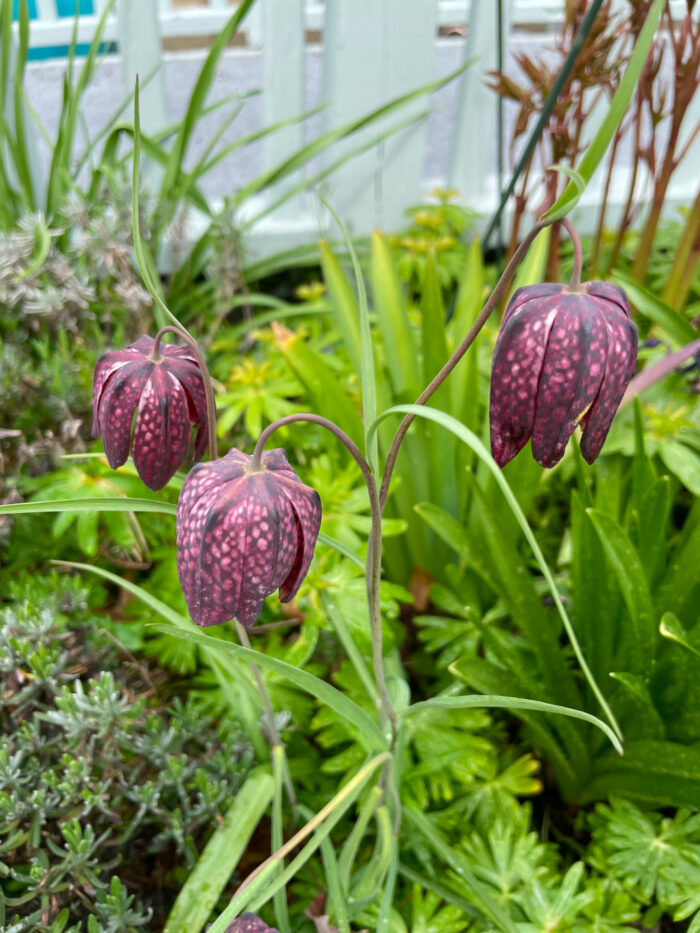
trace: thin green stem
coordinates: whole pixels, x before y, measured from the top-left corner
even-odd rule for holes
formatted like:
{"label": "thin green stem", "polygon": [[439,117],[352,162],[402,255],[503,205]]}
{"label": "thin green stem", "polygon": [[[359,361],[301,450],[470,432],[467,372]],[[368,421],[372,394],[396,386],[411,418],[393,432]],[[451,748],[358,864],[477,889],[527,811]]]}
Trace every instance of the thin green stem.
{"label": "thin green stem", "polygon": [[[537,235],[553,221],[541,219],[530,230],[511,258],[478,317],[463,340],[437,374],[415,402],[416,405],[424,405],[456,366],[470,347],[505,293],[520,263]],[[383,512],[393,471],[401,444],[416,415],[408,414],[400,424],[389,450],[381,485],[379,498],[380,508]]]}
{"label": "thin green stem", "polygon": [[581,285],[582,259],[582,252],[580,240],[577,232],[571,223],[567,218],[562,218],[560,222],[567,231],[572,241],[574,252],[574,263],[569,287],[569,291],[576,292],[580,291]]}
{"label": "thin green stem", "polygon": [[165,333],[172,333],[184,340],[195,356],[202,375],[205,392],[207,409],[208,441],[210,457],[212,461],[217,459],[218,453],[216,434],[216,412],[214,394],[211,379],[204,356],[197,342],[186,332],[178,326],[172,325],[166,325],[160,329],[156,335],[153,350],[151,356],[157,362],[160,358],[159,350],[162,338]]}
{"label": "thin green stem", "polygon": [[371,512],[371,529],[368,544],[366,569],[367,595],[370,619],[374,673],[379,695],[380,721],[383,729],[389,720],[392,730],[392,738],[396,733],[396,716],[387,688],[383,662],[380,593],[382,548],[381,511],[376,480],[371,467],[355,443],[335,424],[322,416],[312,413],[302,413],[285,416],[270,424],[261,434],[257,441],[253,455],[252,470],[261,469],[261,461],[264,445],[269,438],[279,427],[296,422],[307,422],[317,424],[329,431],[345,446],[360,467],[367,487]]}

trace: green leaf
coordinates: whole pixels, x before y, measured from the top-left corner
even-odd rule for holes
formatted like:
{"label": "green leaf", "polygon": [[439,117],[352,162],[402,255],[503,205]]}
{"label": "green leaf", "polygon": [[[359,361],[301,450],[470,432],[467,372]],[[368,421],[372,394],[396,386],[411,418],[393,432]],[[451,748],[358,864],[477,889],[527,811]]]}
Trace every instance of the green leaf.
{"label": "green leaf", "polygon": [[534,535],[520,506],[512,492],[500,469],[477,436],[454,418],[444,413],[426,406],[410,405],[398,405],[382,413],[371,427],[370,431],[376,430],[380,422],[392,414],[410,414],[430,420],[448,429],[475,452],[494,477],[531,548],[549,589],[579,664],[590,687],[605,713],[606,718],[618,736],[622,735],[613,713],[594,678],[582,653],[571,623],[562,602],[551,572]]}
{"label": "green leaf", "polygon": [[700,658],[700,633],[695,630],[688,632],[683,628],[682,624],[676,615],[671,612],[665,612],[662,617],[659,629],[661,635],[668,639],[684,646],[688,651]]}
{"label": "green leaf", "polygon": [[331,297],[334,319],[340,331],[353,367],[356,371],[360,371],[362,356],[362,342],[360,334],[360,311],[355,293],[340,264],[326,240],[319,240],[319,248],[323,277]]}
{"label": "green leaf", "polygon": [[632,668],[632,673],[644,673],[653,660],[657,633],[653,604],[640,558],[625,532],[608,514],[589,508],[587,512],[598,535],[621,591],[630,616],[631,629],[623,640],[627,652],[622,655],[621,661]]}
{"label": "green leaf", "polygon": [[540,701],[508,696],[479,695],[477,696],[437,697],[414,704],[400,714],[405,718],[427,710],[440,709],[496,708],[533,711],[565,716],[581,720],[594,725],[606,735],[619,755],[623,753],[622,745],[609,726],[597,717],[580,710]]}
{"label": "green leaf", "polygon": [[165,924],[164,933],[198,933],[203,929],[271,800],[274,784],[272,777],[262,769],[251,773],[237,793],[235,800],[224,817],[223,822],[215,831],[181,889]]}
{"label": "green leaf", "polygon": [[152,499],[143,499],[124,497],[100,498],[68,499],[25,502],[6,505],[0,505],[0,514],[23,514],[53,512],[91,512],[104,511],[127,512],[149,512],[176,515],[177,508],[176,504]]}
{"label": "green leaf", "polygon": [[[610,103],[602,123],[576,168],[577,175],[587,184],[601,161],[609,145],[622,122],[625,113],[639,82],[657,27],[666,4],[666,0],[654,0],[640,33],[624,74]],[[569,183],[555,203],[544,216],[553,220],[564,217],[581,195],[580,180],[578,179]]]}
{"label": "green leaf", "polygon": [[620,271],[616,270],[612,274],[613,280],[624,289],[630,302],[640,313],[658,326],[660,330],[661,336],[680,347],[697,339],[698,331],[677,311],[666,304],[653,293]]}
{"label": "green leaf", "polygon": [[624,757],[606,755],[595,761],[593,776],[583,792],[582,803],[607,798],[612,793],[655,806],[667,806],[676,807],[686,805],[696,808],[700,807],[700,749],[667,741],[639,741],[626,742]]}
{"label": "green leaf", "polygon": [[364,278],[353,244],[343,223],[328,202],[321,196],[319,196],[336,221],[342,232],[352,263],[358,297],[358,320],[360,340],[360,368],[363,408],[363,422],[365,426],[365,455],[376,476],[379,470],[377,436],[373,434],[371,440],[367,433],[367,427],[376,419],[377,409],[377,390],[375,378],[374,350],[370,325],[368,304]]}
{"label": "green leaf", "polygon": [[373,296],[378,325],[395,396],[408,391],[412,395],[418,395],[418,365],[415,336],[408,315],[406,301],[394,258],[385,237],[378,231],[374,231],[371,240],[371,271]]}

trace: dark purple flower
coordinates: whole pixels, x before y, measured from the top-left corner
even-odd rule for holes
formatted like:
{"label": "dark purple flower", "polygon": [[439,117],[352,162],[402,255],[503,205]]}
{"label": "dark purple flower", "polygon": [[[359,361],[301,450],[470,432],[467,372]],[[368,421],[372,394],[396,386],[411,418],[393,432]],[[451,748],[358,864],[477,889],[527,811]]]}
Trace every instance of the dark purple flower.
{"label": "dark purple flower", "polygon": [[583,428],[581,452],[590,464],[599,454],[627,385],[636,370],[637,330],[630,318],[629,306],[625,294],[619,287],[603,282],[586,282],[575,293],[563,284],[542,284],[518,289],[509,304],[502,323],[494,354],[491,381],[490,412],[492,454],[500,467],[509,462],[532,436],[533,456],[542,466],[552,467],[562,458],[568,440],[579,422]]}
{"label": "dark purple flower", "polygon": [[255,914],[249,913],[245,913],[236,919],[227,928],[226,933],[280,933],[277,929],[269,926]]}
{"label": "dark purple flower", "polygon": [[179,497],[177,518],[178,573],[192,618],[201,626],[221,623],[234,617],[245,626],[250,627],[259,616],[265,598],[278,588],[281,601],[286,602],[294,597],[310,566],[321,522],[320,499],[316,491],[304,485],[289,464],[282,449],[263,452],[259,471],[251,470],[253,458],[233,448],[224,458],[195,466],[185,480]]}
{"label": "dark purple flower", "polygon": [[[154,339],[145,335],[123,350],[105,353],[96,364],[93,388],[93,436],[102,437],[108,462],[114,470],[126,461],[131,444],[134,463],[143,482],[153,490],[162,488],[182,464],[189,446],[192,425],[199,425],[195,446],[195,459],[201,459],[208,442],[206,398],[202,373],[191,349],[183,345],[160,345],[158,360],[153,359]],[[138,407],[138,412],[132,446],[131,431],[134,414]]]}

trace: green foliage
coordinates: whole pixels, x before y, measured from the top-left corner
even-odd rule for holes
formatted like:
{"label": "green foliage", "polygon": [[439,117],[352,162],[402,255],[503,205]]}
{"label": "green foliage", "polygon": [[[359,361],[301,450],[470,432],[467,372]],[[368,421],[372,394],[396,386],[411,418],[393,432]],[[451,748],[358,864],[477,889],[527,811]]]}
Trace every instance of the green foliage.
{"label": "green foliage", "polygon": [[0,744],[0,873],[7,921],[16,932],[87,928],[126,933],[150,924],[161,911],[155,891],[143,891],[140,877],[160,872],[164,878],[192,866],[215,821],[229,808],[250,767],[251,751],[236,722],[224,716],[215,724],[195,702],[175,699],[163,709],[133,696],[155,690],[149,669],[130,658],[104,630],[98,617],[87,609],[88,590],[78,580],[54,575],[49,581],[27,576],[9,588],[12,602],[1,610],[0,685],[4,700],[5,729]]}

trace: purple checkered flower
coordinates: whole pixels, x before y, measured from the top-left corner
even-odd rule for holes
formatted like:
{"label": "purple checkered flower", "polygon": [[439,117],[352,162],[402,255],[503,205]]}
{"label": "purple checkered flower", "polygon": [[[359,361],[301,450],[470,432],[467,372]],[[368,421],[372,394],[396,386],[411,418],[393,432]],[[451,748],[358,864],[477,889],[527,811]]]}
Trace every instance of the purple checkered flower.
{"label": "purple checkered flower", "polygon": [[603,282],[586,282],[576,292],[563,284],[544,284],[520,288],[515,293],[506,311],[495,348],[491,379],[490,413],[492,454],[500,467],[509,462],[532,437],[533,456],[543,467],[553,467],[562,457],[568,440],[578,424],[582,425],[581,451],[587,462],[592,463],[599,454],[627,385],[636,370],[637,330],[630,318],[629,306],[625,294],[619,287]]}
{"label": "purple checkered flower", "polygon": [[[195,446],[195,459],[200,460],[208,443],[206,397],[202,373],[191,349],[183,345],[160,345],[157,359],[153,356],[154,340],[146,334],[125,349],[103,354],[96,365],[93,388],[93,436],[102,437],[108,462],[114,470],[126,461],[131,446],[133,460],[140,478],[150,489],[157,490],[164,486],[183,463],[189,446],[192,426],[199,425]],[[131,440],[132,421],[138,408],[132,445]]]}
{"label": "purple checkered flower", "polygon": [[226,933],[280,933],[277,929],[269,926],[255,914],[249,913],[245,913],[236,919],[227,928]]}
{"label": "purple checkered flower", "polygon": [[286,602],[293,598],[307,573],[312,559],[321,521],[320,499],[316,491],[304,485],[290,466],[282,449],[263,452],[259,470],[253,468],[253,458],[233,448],[224,458],[195,466],[184,481],[178,503],[177,525],[178,573],[192,618],[201,627],[221,623],[234,617],[246,627],[252,626],[261,611],[265,598],[278,588],[281,601]]}

